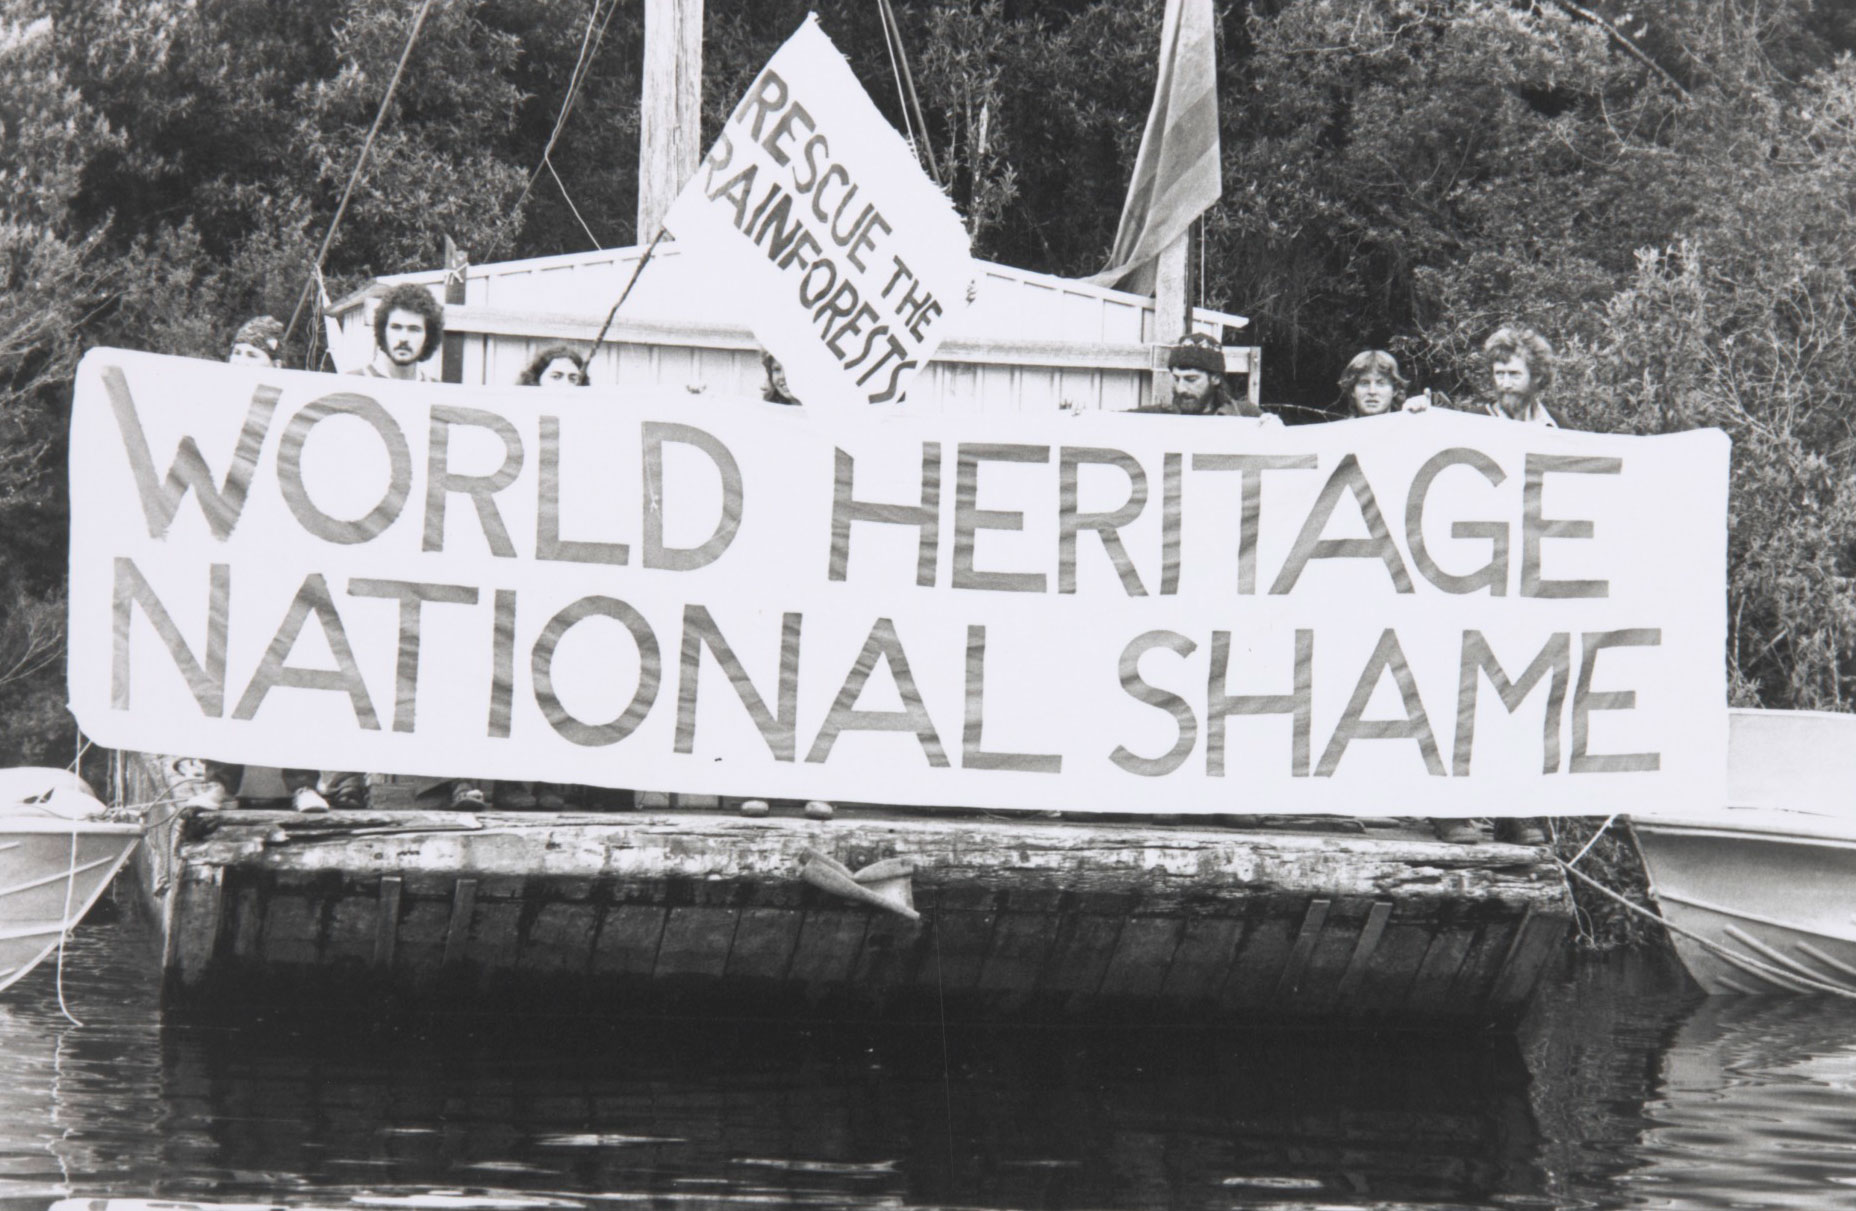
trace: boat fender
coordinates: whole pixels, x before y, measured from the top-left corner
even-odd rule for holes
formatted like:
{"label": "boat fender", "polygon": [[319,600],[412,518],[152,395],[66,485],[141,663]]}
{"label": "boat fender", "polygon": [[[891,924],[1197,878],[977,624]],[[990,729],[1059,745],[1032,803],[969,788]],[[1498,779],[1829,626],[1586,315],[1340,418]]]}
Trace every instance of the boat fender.
{"label": "boat fender", "polygon": [[895,913],[913,921],[921,918],[913,905],[911,877],[915,868],[904,860],[886,859],[853,873],[841,863],[814,850],[802,850],[801,879],[824,891]]}

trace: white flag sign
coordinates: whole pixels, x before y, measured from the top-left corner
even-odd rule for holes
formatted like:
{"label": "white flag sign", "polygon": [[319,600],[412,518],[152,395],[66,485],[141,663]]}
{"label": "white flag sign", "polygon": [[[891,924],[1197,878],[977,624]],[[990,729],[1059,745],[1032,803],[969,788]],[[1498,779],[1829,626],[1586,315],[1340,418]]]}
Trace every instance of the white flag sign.
{"label": "white flag sign", "polygon": [[907,144],[883,118],[827,36],[810,16],[761,71],[664,220],[684,251],[696,257],[745,309],[757,338],[782,364],[796,397],[814,408],[850,408],[898,401],[964,305],[972,273],[967,231],[944,193],[920,170]]}

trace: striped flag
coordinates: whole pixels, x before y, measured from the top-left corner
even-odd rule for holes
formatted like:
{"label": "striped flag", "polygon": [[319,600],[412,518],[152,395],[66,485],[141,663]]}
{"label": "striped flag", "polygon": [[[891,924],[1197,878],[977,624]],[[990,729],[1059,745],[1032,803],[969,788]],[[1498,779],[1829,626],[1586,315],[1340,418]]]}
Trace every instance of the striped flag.
{"label": "striped flag", "polygon": [[1108,268],[1088,279],[1104,286],[1125,285],[1140,292],[1152,292],[1152,260],[1186,232],[1193,220],[1220,198],[1221,185],[1212,0],[1166,0],[1156,89]]}

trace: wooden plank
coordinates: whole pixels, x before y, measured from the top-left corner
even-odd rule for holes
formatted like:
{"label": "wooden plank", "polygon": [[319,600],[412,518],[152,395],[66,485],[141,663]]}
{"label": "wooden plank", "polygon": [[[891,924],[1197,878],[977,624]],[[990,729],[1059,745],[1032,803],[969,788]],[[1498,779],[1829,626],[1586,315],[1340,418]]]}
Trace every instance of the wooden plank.
{"label": "wooden plank", "polygon": [[1449,992],[1475,934],[1474,926],[1451,921],[1440,922],[1407,992],[1403,1008],[1409,1012],[1422,1015],[1435,1014],[1449,1006]]}
{"label": "wooden plank", "polygon": [[1342,1008],[1346,1016],[1357,1019],[1391,1018],[1401,1010],[1434,934],[1430,919],[1402,919],[1396,908],[1367,964],[1360,988]]}
{"label": "wooden plank", "polygon": [[974,988],[989,953],[999,914],[995,911],[951,911],[939,907],[924,915],[933,959],[925,960],[918,974],[918,982],[932,983],[942,990],[966,991]]}
{"label": "wooden plank", "polygon": [[1129,918],[1118,935],[1110,961],[1097,988],[1098,999],[1155,997],[1163,985],[1184,929],[1184,922],[1173,916],[1138,916]]}
{"label": "wooden plank", "polygon": [[595,944],[592,966],[594,974],[649,975],[655,967],[657,952],[668,910],[660,904],[621,904],[606,907]]}
{"label": "wooden plank", "polygon": [[1186,922],[1161,993],[1169,1002],[1190,1003],[1209,1001],[1214,998],[1228,975],[1243,928],[1243,920],[1234,916],[1193,917]]}
{"label": "wooden plank", "polygon": [[415,896],[410,882],[403,892],[394,963],[397,979],[408,979],[422,984],[443,969],[443,956],[452,913],[450,898],[426,898]]}
{"label": "wooden plank", "polygon": [[223,867],[185,870],[176,883],[176,931],[172,965],[167,978],[187,987],[199,983],[209,972],[221,932],[223,900]]}
{"label": "wooden plank", "polygon": [[1480,923],[1451,986],[1448,1003],[1462,1013],[1478,1010],[1487,1003],[1489,992],[1504,960],[1513,945],[1519,925],[1519,920],[1485,920]]}
{"label": "wooden plank", "polygon": [[810,995],[816,996],[845,983],[859,956],[872,910],[857,906],[807,909],[788,973],[789,982],[804,985]]}
{"label": "wooden plank", "polygon": [[463,959],[469,939],[478,883],[475,878],[459,878],[455,884],[444,940],[442,968],[454,969]]}
{"label": "wooden plank", "polygon": [[1556,952],[1568,928],[1565,918],[1537,913],[1530,907],[1525,916],[1492,986],[1487,1003],[1491,1011],[1500,1012],[1516,1009],[1525,1003],[1538,979]]}
{"label": "wooden plank", "polygon": [[380,879],[373,953],[371,966],[379,970],[391,969],[397,934],[403,880],[397,876],[387,876]]}
{"label": "wooden plank", "polygon": [[1339,985],[1356,951],[1361,934],[1371,916],[1372,904],[1350,896],[1331,905],[1323,928],[1313,947],[1301,977],[1283,1003],[1288,1013],[1300,1017],[1320,1017],[1336,1013],[1341,1007]]}
{"label": "wooden plank", "polygon": [[319,903],[302,894],[273,891],[267,900],[261,937],[261,964],[267,968],[310,967],[317,960],[321,913]]}
{"label": "wooden plank", "polygon": [[1393,908],[1391,901],[1380,900],[1374,902],[1354,946],[1353,951],[1336,989],[1336,997],[1342,1001],[1350,1000],[1358,993],[1365,977],[1368,965],[1382,937]]}
{"label": "wooden plank", "polygon": [[1041,991],[1065,995],[1070,1008],[1081,1008],[1093,1000],[1115,952],[1119,936],[1127,921],[1126,916],[1079,910],[1073,908],[1064,917],[1040,986]]}
{"label": "wooden plank", "polygon": [[1290,951],[1297,918],[1289,915],[1290,907],[1275,902],[1281,897],[1273,897],[1254,908],[1238,947],[1229,975],[1218,997],[1220,1011],[1227,1013],[1242,1013],[1260,1010],[1270,1005]]}
{"label": "wooden plank", "polygon": [[654,977],[692,976],[720,978],[726,969],[733,939],[739,923],[740,909],[699,905],[672,907],[668,912],[653,971]]}
{"label": "wooden plank", "polygon": [[1314,899],[1309,903],[1276,986],[1275,997],[1279,1002],[1285,1000],[1296,992],[1302,982],[1317,941],[1321,936],[1331,904],[1329,899]]}
{"label": "wooden plank", "polygon": [[766,906],[753,906],[741,910],[724,974],[729,979],[778,981],[784,979],[791,962],[803,921],[803,911],[797,908]]}
{"label": "wooden plank", "polygon": [[1057,940],[1061,920],[1054,911],[1013,911],[1000,914],[995,921],[988,950],[973,984],[985,992],[1008,994],[1007,1002],[1021,1002],[1038,987],[1045,965]]}
{"label": "wooden plank", "polygon": [[500,972],[513,968],[520,952],[522,905],[519,900],[491,898],[483,894],[481,887],[467,950],[468,957],[484,972]]}
{"label": "wooden plank", "polygon": [[588,968],[597,926],[597,908],[592,904],[561,901],[543,903],[535,909],[520,942],[520,953],[515,965],[519,970],[550,973],[583,972]]}
{"label": "wooden plank", "polygon": [[[443,302],[448,305],[463,305],[466,301],[466,280],[469,262],[469,255],[455,243],[450,235],[446,234],[443,241],[445,268]],[[441,342],[439,371],[441,380],[450,383],[458,383],[463,381],[465,339],[463,333],[447,330]]]}
{"label": "wooden plank", "polygon": [[242,963],[257,963],[262,957],[264,914],[263,899],[258,887],[246,886],[240,888],[234,902],[232,929],[232,955]]}
{"label": "wooden plank", "polygon": [[874,1004],[880,1004],[898,989],[912,986],[918,982],[923,966],[932,961],[927,957],[932,943],[926,923],[919,921],[910,921],[895,914],[875,912],[871,918],[857,964],[849,978],[853,987]]}

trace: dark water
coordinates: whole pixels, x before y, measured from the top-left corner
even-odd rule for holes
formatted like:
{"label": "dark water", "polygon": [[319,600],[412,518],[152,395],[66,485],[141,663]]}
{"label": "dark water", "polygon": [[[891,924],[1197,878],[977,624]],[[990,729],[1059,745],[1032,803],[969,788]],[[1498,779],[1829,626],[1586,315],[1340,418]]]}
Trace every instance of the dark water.
{"label": "dark water", "polygon": [[1367,1207],[1845,1207],[1856,1205],[1856,1010],[1843,1003],[1705,1002],[1655,964],[1583,963],[1516,1038],[1460,1039],[1154,1030],[940,1030],[655,1023],[589,1037],[384,1037],[348,1021],[305,1033],[257,1023],[232,1029],[159,1025],[147,937],[127,920],[80,930],[64,962],[65,1020],[49,964],[0,999],[0,1211],[43,1211],[57,1198],[139,1198],[415,1211],[452,1208],[988,1207],[1362,1208]]}

